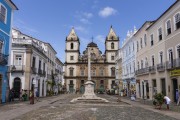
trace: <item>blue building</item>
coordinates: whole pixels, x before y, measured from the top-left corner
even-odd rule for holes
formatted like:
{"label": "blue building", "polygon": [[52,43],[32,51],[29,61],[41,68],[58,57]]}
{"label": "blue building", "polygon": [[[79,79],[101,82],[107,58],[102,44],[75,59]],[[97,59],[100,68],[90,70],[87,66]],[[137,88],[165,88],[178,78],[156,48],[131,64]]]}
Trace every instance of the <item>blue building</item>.
{"label": "blue building", "polygon": [[8,85],[8,57],[10,52],[11,36],[12,19],[13,13],[14,10],[18,10],[18,9],[14,3],[10,0],[0,0],[0,102],[2,103],[6,102],[6,93]]}

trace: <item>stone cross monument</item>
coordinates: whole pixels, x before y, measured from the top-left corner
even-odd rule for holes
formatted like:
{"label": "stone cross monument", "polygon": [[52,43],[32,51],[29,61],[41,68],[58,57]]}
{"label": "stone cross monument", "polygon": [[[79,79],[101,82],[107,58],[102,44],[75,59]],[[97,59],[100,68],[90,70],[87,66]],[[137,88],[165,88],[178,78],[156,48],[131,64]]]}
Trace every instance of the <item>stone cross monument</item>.
{"label": "stone cross monument", "polygon": [[91,79],[91,52],[92,48],[90,47],[88,47],[88,79],[86,83],[85,84],[85,91],[83,95],[81,96],[83,97],[74,98],[76,99],[71,100],[72,103],[77,102],[109,102],[109,101],[103,98],[97,97],[94,92],[94,84]]}

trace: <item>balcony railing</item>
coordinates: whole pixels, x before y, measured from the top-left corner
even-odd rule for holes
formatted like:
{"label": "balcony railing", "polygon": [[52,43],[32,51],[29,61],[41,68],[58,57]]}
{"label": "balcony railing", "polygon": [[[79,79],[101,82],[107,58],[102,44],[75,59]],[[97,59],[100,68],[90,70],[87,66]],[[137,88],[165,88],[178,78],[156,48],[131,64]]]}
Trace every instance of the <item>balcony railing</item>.
{"label": "balcony railing", "polygon": [[46,76],[46,72],[47,71],[43,70],[43,76],[47,77]]}
{"label": "balcony railing", "polygon": [[176,67],[179,68],[180,66],[180,58],[177,58],[176,61]]}
{"label": "balcony railing", "polygon": [[8,55],[7,55],[0,53],[0,65],[7,65],[8,61]]}
{"label": "balcony railing", "polygon": [[169,69],[174,69],[176,66],[176,59],[175,59],[171,61],[167,61],[166,64],[166,69],[171,70]]}
{"label": "balcony railing", "polygon": [[43,75],[43,71],[40,69],[38,69],[38,73],[39,75]]}
{"label": "balcony railing", "polygon": [[161,64],[157,64],[157,71],[161,72],[159,71],[165,71],[165,63],[159,63]]}
{"label": "balcony railing", "polygon": [[10,72],[24,72],[25,70],[25,66],[23,65],[11,65],[10,68]]}
{"label": "balcony railing", "polygon": [[156,66],[150,66],[149,69],[150,74],[151,73],[155,73],[156,71]]}
{"label": "balcony railing", "polygon": [[149,68],[147,67],[148,68],[144,68],[137,70],[136,71],[136,75],[140,75],[149,74]]}
{"label": "balcony railing", "polygon": [[33,74],[37,74],[37,68],[33,67],[31,67],[32,72]]}

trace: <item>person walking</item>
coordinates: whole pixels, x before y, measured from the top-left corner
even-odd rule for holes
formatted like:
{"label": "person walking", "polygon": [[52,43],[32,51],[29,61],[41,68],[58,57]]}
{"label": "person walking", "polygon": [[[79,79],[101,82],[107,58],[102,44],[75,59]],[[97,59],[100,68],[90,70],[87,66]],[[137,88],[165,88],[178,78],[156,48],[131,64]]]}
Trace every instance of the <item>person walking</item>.
{"label": "person walking", "polygon": [[171,101],[169,97],[165,96],[164,97],[165,103],[167,106],[167,110],[169,110],[169,105]]}
{"label": "person walking", "polygon": [[30,96],[29,94],[30,98],[30,104],[34,104],[34,94],[32,90],[30,92]]}
{"label": "person walking", "polygon": [[36,94],[36,100],[39,101],[39,93],[37,89]]}
{"label": "person walking", "polygon": [[179,95],[177,102],[177,107],[179,105],[180,101],[180,89],[178,93],[179,94],[178,97]]}

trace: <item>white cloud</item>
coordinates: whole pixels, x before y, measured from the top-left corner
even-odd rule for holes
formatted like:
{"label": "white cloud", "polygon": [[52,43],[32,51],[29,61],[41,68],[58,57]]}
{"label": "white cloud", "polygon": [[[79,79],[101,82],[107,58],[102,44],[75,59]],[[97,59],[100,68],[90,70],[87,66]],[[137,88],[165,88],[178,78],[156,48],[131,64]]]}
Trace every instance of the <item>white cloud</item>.
{"label": "white cloud", "polygon": [[96,40],[101,43],[104,43],[105,41],[105,37],[102,35],[98,35],[95,37],[95,41]]}
{"label": "white cloud", "polygon": [[117,12],[118,11],[113,8],[109,7],[106,7],[100,11],[99,12],[99,16],[103,17],[107,17],[113,15],[115,15]]}
{"label": "white cloud", "polygon": [[78,25],[80,26],[74,26],[75,30],[79,31],[79,32],[87,34],[88,32],[88,30],[82,26]]}
{"label": "white cloud", "polygon": [[83,15],[88,19],[93,17],[93,14],[91,13],[84,12]]}
{"label": "white cloud", "polygon": [[91,24],[91,22],[87,19],[83,18],[79,20],[81,21],[81,22],[85,24]]}

